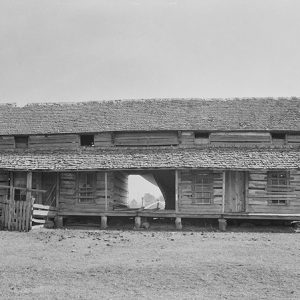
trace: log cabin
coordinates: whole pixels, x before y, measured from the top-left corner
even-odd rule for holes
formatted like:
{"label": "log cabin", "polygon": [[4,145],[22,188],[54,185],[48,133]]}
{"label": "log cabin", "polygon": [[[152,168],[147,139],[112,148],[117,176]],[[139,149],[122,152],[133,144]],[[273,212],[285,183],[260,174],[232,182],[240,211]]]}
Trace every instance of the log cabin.
{"label": "log cabin", "polygon": [[[0,200],[21,202],[32,198],[34,203],[56,208],[55,215],[58,226],[62,225],[63,219],[72,216],[100,216],[102,227],[106,227],[107,217],[134,216],[136,228],[140,226],[141,217],[174,217],[177,228],[181,228],[181,218],[217,218],[223,230],[227,219],[265,219],[300,220],[300,98],[242,98],[238,99],[160,99],[104,101],[98,102],[29,104],[22,107],[11,104],[2,104],[0,112]],[[152,177],[161,191],[165,200],[165,210],[127,209],[128,193],[128,176],[132,174]]]}

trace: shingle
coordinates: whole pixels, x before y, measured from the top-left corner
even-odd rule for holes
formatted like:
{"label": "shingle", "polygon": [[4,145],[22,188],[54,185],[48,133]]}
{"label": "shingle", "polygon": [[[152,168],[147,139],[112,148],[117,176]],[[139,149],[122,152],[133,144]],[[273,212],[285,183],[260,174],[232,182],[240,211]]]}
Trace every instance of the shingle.
{"label": "shingle", "polygon": [[109,150],[96,150],[96,149],[72,151],[56,151],[52,152],[46,151],[40,151],[6,152],[0,154],[0,169],[33,170],[51,170],[55,171],[70,170],[84,170],[97,169],[102,170],[113,169],[147,169],[162,168],[166,169],[185,168],[203,168],[226,169],[300,169],[300,154],[299,149],[293,148],[229,148],[207,147],[200,149],[168,149],[164,148],[138,149],[137,148],[131,149],[126,148]]}
{"label": "shingle", "polygon": [[268,98],[244,98],[242,99],[167,99],[108,101],[61,104],[57,103],[47,104],[31,104],[21,107],[10,105],[0,105],[0,135],[31,134],[74,133],[112,131],[139,131],[162,130],[259,130],[300,131],[300,98],[282,98],[278,99]]}

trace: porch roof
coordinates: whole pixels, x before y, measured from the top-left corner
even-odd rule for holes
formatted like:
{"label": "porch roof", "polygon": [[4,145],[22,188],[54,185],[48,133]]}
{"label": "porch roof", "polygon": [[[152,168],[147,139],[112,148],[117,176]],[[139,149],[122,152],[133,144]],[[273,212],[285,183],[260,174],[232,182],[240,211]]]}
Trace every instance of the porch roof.
{"label": "porch roof", "polygon": [[175,148],[171,149],[161,148],[141,148],[101,150],[93,149],[88,149],[77,151],[22,151],[0,152],[0,169],[13,170],[65,171],[88,170],[157,169],[157,168],[166,169],[188,168],[219,169],[300,169],[300,153],[299,148],[227,148],[208,147],[196,149],[185,149]]}

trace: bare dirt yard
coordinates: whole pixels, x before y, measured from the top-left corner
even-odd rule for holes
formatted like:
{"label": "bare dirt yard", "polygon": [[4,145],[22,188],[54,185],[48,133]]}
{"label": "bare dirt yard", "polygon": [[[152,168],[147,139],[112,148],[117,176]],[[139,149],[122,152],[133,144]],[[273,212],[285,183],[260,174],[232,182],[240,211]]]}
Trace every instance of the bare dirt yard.
{"label": "bare dirt yard", "polygon": [[300,234],[291,232],[241,232],[231,231],[223,233],[213,230],[181,231],[156,231],[150,230],[138,231],[128,230],[36,229],[28,233],[0,231],[0,299],[7,299],[210,299],[300,299]]}

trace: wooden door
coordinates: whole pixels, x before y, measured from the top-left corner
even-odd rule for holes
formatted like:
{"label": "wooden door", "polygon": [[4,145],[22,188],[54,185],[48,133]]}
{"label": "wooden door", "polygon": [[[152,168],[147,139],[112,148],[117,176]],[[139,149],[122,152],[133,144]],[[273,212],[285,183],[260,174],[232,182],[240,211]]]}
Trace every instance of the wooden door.
{"label": "wooden door", "polygon": [[225,213],[234,212],[245,212],[245,172],[239,171],[226,171],[225,182]]}

